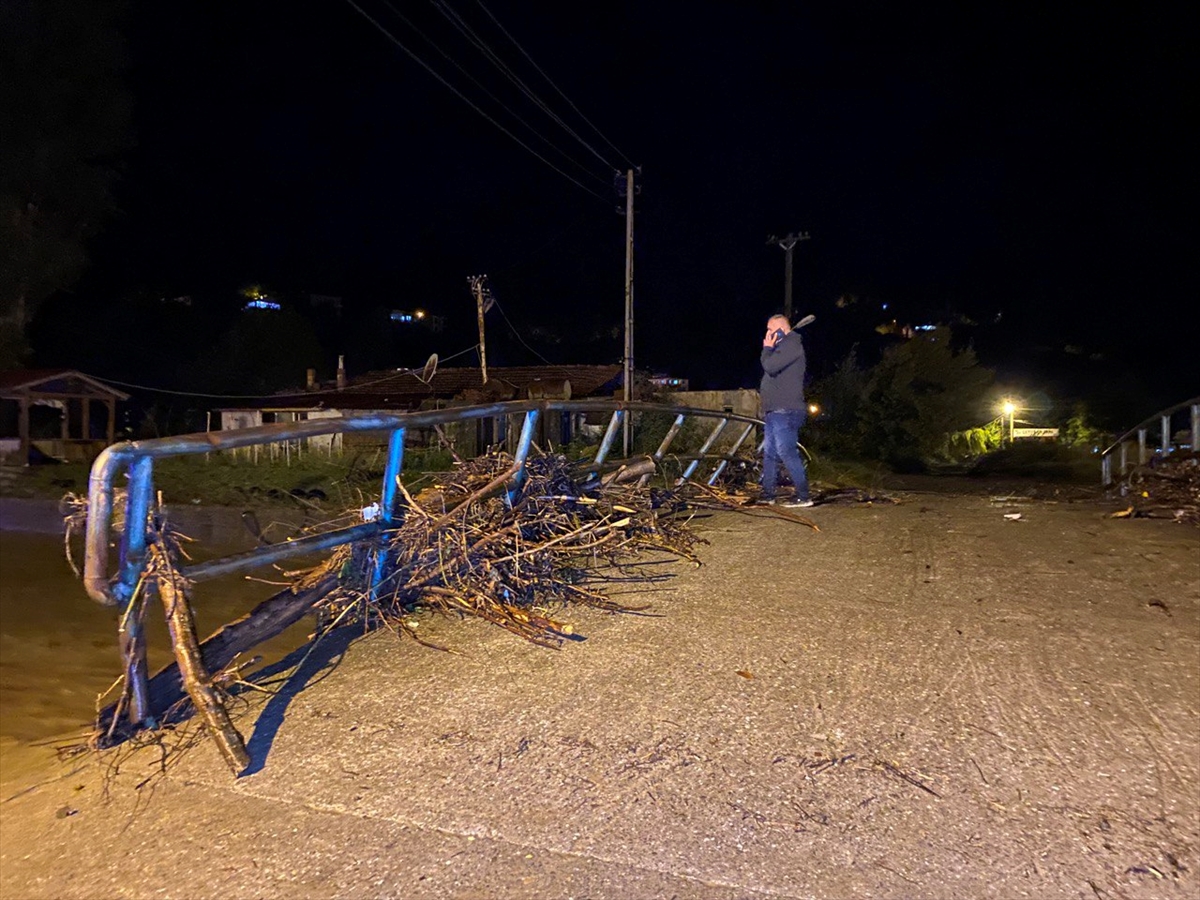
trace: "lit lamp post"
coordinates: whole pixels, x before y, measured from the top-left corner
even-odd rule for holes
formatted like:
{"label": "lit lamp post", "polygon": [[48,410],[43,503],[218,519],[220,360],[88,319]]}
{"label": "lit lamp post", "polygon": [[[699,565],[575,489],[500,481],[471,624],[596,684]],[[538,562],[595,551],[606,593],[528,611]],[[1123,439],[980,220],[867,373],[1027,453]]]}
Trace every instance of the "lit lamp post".
{"label": "lit lamp post", "polygon": [[1014,441],[1014,422],[1015,404],[1010,400],[1003,401],[1003,413],[1008,416],[1009,432],[1009,440],[1010,446]]}

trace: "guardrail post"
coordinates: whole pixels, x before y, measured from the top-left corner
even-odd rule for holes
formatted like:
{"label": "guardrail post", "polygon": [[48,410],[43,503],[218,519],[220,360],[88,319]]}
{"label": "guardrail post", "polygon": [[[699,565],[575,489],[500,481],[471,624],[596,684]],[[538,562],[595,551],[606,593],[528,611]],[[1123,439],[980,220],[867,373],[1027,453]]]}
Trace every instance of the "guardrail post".
{"label": "guardrail post", "polygon": [[[749,423],[735,442],[727,455],[731,457],[735,455],[742,444],[755,426]],[[706,482],[710,487],[714,484],[728,464],[728,459],[721,461],[716,469]]]}
{"label": "guardrail post", "polygon": [[1137,433],[1138,435],[1138,465],[1144,465],[1147,461],[1147,429],[1143,428],[1139,428]]}
{"label": "guardrail post", "polygon": [[381,518],[384,528],[391,526],[395,522],[398,491],[398,481],[402,472],[405,436],[405,428],[397,428],[392,431],[389,438],[388,459],[383,479],[381,498]]}
{"label": "guardrail post", "polygon": [[124,529],[121,541],[119,580],[114,590],[120,614],[119,645],[130,699],[129,720],[135,724],[146,721],[150,715],[145,639],[143,625],[144,596],[134,604],[134,596],[145,569],[147,526],[151,500],[153,460],[149,457],[136,457],[130,465]]}
{"label": "guardrail post", "polygon": [[381,494],[380,511],[381,531],[376,543],[373,573],[370,590],[370,596],[372,600],[376,599],[379,585],[383,579],[385,573],[387,554],[387,548],[385,531],[393,525],[396,519],[396,511],[399,479],[402,471],[405,434],[405,428],[397,428],[392,431],[389,437],[388,458],[384,474]]}
{"label": "guardrail post", "polygon": [[1128,470],[1128,442],[1123,441],[1120,445],[1120,451],[1119,474],[1122,476],[1126,475]]}
{"label": "guardrail post", "polygon": [[538,416],[538,410],[531,410],[526,413],[517,451],[514,458],[514,467],[516,471],[512,479],[511,487],[506,492],[507,503],[510,508],[515,503],[526,476],[526,462],[531,445],[535,426]]}
{"label": "guardrail post", "polygon": [[1101,464],[1102,486],[1107,487],[1111,485],[1112,481],[1112,458],[1110,454],[1107,454],[1102,457]]}
{"label": "guardrail post", "polygon": [[1171,415],[1163,415],[1161,418],[1161,452],[1164,457],[1168,456],[1172,450],[1171,431]]}
{"label": "guardrail post", "polygon": [[689,479],[699,464],[701,458],[705,455],[715,442],[728,423],[728,419],[722,418],[717,424],[698,452],[697,458],[692,461],[678,481],[675,483],[680,484]]}
{"label": "guardrail post", "polygon": [[614,412],[592,465],[597,466],[604,462],[614,442],[618,427],[624,415],[624,411],[619,409]]}
{"label": "guardrail post", "polygon": [[[662,459],[670,445],[679,432],[686,418],[684,414],[678,414],[675,418],[673,422],[653,456],[656,466]],[[640,477],[637,483],[638,487],[643,487],[649,480],[651,476],[649,473]]]}

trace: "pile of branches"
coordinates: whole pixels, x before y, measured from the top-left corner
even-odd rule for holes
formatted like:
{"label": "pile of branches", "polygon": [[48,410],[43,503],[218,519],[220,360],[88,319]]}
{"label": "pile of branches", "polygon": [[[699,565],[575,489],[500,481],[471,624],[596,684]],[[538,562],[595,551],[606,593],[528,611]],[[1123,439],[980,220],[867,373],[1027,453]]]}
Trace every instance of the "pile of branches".
{"label": "pile of branches", "polygon": [[1200,525],[1200,453],[1176,454],[1162,458],[1156,458],[1149,464],[1133,468],[1121,486],[1121,492],[1132,504],[1118,515],[1133,517],[1167,518],[1193,525]]}
{"label": "pile of branches", "polygon": [[643,612],[646,607],[620,604],[597,588],[604,570],[625,570],[651,551],[699,563],[694,546],[705,542],[688,527],[684,492],[639,488],[640,467],[626,467],[601,476],[579,469],[562,456],[545,454],[527,460],[524,482],[510,504],[506,495],[515,466],[509,454],[497,452],[460,463],[441,482],[413,497],[400,483],[406,515],[382,548],[341,547],[321,569],[339,572],[339,587],[318,604],[325,621],[374,617],[417,638],[411,613],[421,609],[483,618],[541,646],[556,648],[575,636],[572,626],[555,618],[557,611],[573,603],[619,612]]}
{"label": "pile of branches", "polygon": [[[123,615],[141,617],[150,596],[158,595],[168,619],[176,663],[157,672],[147,684],[149,718],[139,723],[124,722],[121,717],[132,701],[127,682],[119,699],[98,712],[94,744],[99,749],[150,735],[152,741],[197,712],[234,773],[244,770],[250,757],[225,708],[234,684],[253,686],[239,674],[256,661],[240,662],[243,654],[310,613],[317,614],[317,641],[336,626],[358,622],[367,627],[382,625],[436,647],[417,634],[419,610],[482,618],[540,646],[556,649],[578,637],[560,613],[572,603],[614,612],[648,615],[647,606],[622,604],[604,592],[612,584],[658,580],[637,568],[651,552],[699,564],[696,545],[708,543],[689,527],[693,513],[707,509],[734,509],[749,505],[751,497],[734,487],[673,479],[668,487],[647,486],[658,468],[650,457],[597,471],[586,462],[572,462],[561,455],[537,453],[519,468],[511,455],[498,451],[463,462],[415,497],[398,479],[404,514],[383,536],[343,546],[315,567],[286,573],[288,587],[202,641],[196,635],[191,600],[192,584],[181,574],[189,554],[161,505],[150,511],[148,565]],[[320,530],[333,529],[380,514],[377,503],[323,523]],[[86,501],[77,498],[63,510],[73,534],[86,520]],[[814,523],[779,509],[774,514],[816,527]]]}

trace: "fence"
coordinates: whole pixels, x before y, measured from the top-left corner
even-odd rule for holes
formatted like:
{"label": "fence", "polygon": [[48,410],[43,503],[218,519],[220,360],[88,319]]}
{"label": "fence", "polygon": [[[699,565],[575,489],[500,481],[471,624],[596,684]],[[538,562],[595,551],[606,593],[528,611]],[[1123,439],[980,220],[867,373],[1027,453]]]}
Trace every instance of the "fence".
{"label": "fence", "polygon": [[[84,586],[92,600],[121,610],[119,641],[125,672],[131,722],[138,723],[150,718],[144,637],[139,616],[129,612],[147,563],[148,520],[153,506],[153,468],[155,459],[307,440],[320,436],[387,432],[387,459],[378,502],[359,524],[184,567],[181,574],[190,581],[201,581],[364,540],[379,544],[383,534],[401,522],[404,513],[398,489],[408,431],[473,420],[493,419],[498,433],[504,432],[511,416],[522,420],[512,466],[503,488],[510,505],[520,493],[525,477],[525,466],[539,419],[550,413],[608,412],[610,419],[596,453],[585,467],[585,480],[598,479],[625,418],[638,414],[666,414],[672,421],[650,458],[661,463],[688,420],[715,421],[696,453],[674,454],[684,465],[677,481],[692,479],[702,465],[715,464],[706,481],[715,482],[761,420],[727,412],[658,404],[612,401],[531,400],[407,413],[316,419],[115,444],[104,451],[91,467],[85,553]],[[114,479],[124,472],[128,480],[117,567],[111,572],[109,554],[114,515]],[[712,452],[731,424],[735,435],[719,453]],[[374,565],[381,568],[385,554],[376,552]],[[650,473],[640,475],[640,485],[649,481]]]}
{"label": "fence", "polygon": [[[1113,457],[1117,458],[1119,475],[1125,476],[1130,468],[1129,457],[1131,448],[1136,447],[1138,465],[1146,465],[1154,456],[1165,457],[1181,449],[1197,452],[1200,446],[1200,397],[1196,397],[1156,413],[1123,434],[1101,453],[1101,482],[1106,488],[1113,483]],[[1157,448],[1151,450],[1148,444],[1149,431],[1158,425],[1159,439]],[[1190,422],[1185,429],[1184,421]]]}

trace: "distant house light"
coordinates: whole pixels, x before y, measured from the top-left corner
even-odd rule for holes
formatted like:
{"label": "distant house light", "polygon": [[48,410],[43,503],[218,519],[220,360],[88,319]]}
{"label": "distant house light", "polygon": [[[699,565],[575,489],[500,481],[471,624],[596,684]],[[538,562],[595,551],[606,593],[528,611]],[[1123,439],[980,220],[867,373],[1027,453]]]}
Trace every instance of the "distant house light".
{"label": "distant house light", "polygon": [[665,375],[656,375],[649,378],[650,383],[660,387],[678,388],[684,390],[688,390],[688,379],[673,377]]}
{"label": "distant house light", "polygon": [[247,302],[243,308],[247,310],[252,309],[281,310],[280,303],[267,299],[255,299]]}
{"label": "distant house light", "polygon": [[392,322],[402,325],[414,325],[438,334],[445,328],[445,318],[431,313],[424,309],[418,308],[413,310],[395,309],[390,311],[389,318]]}
{"label": "distant house light", "polygon": [[913,326],[915,330],[920,331],[933,331],[937,329],[937,325],[927,324]]}

